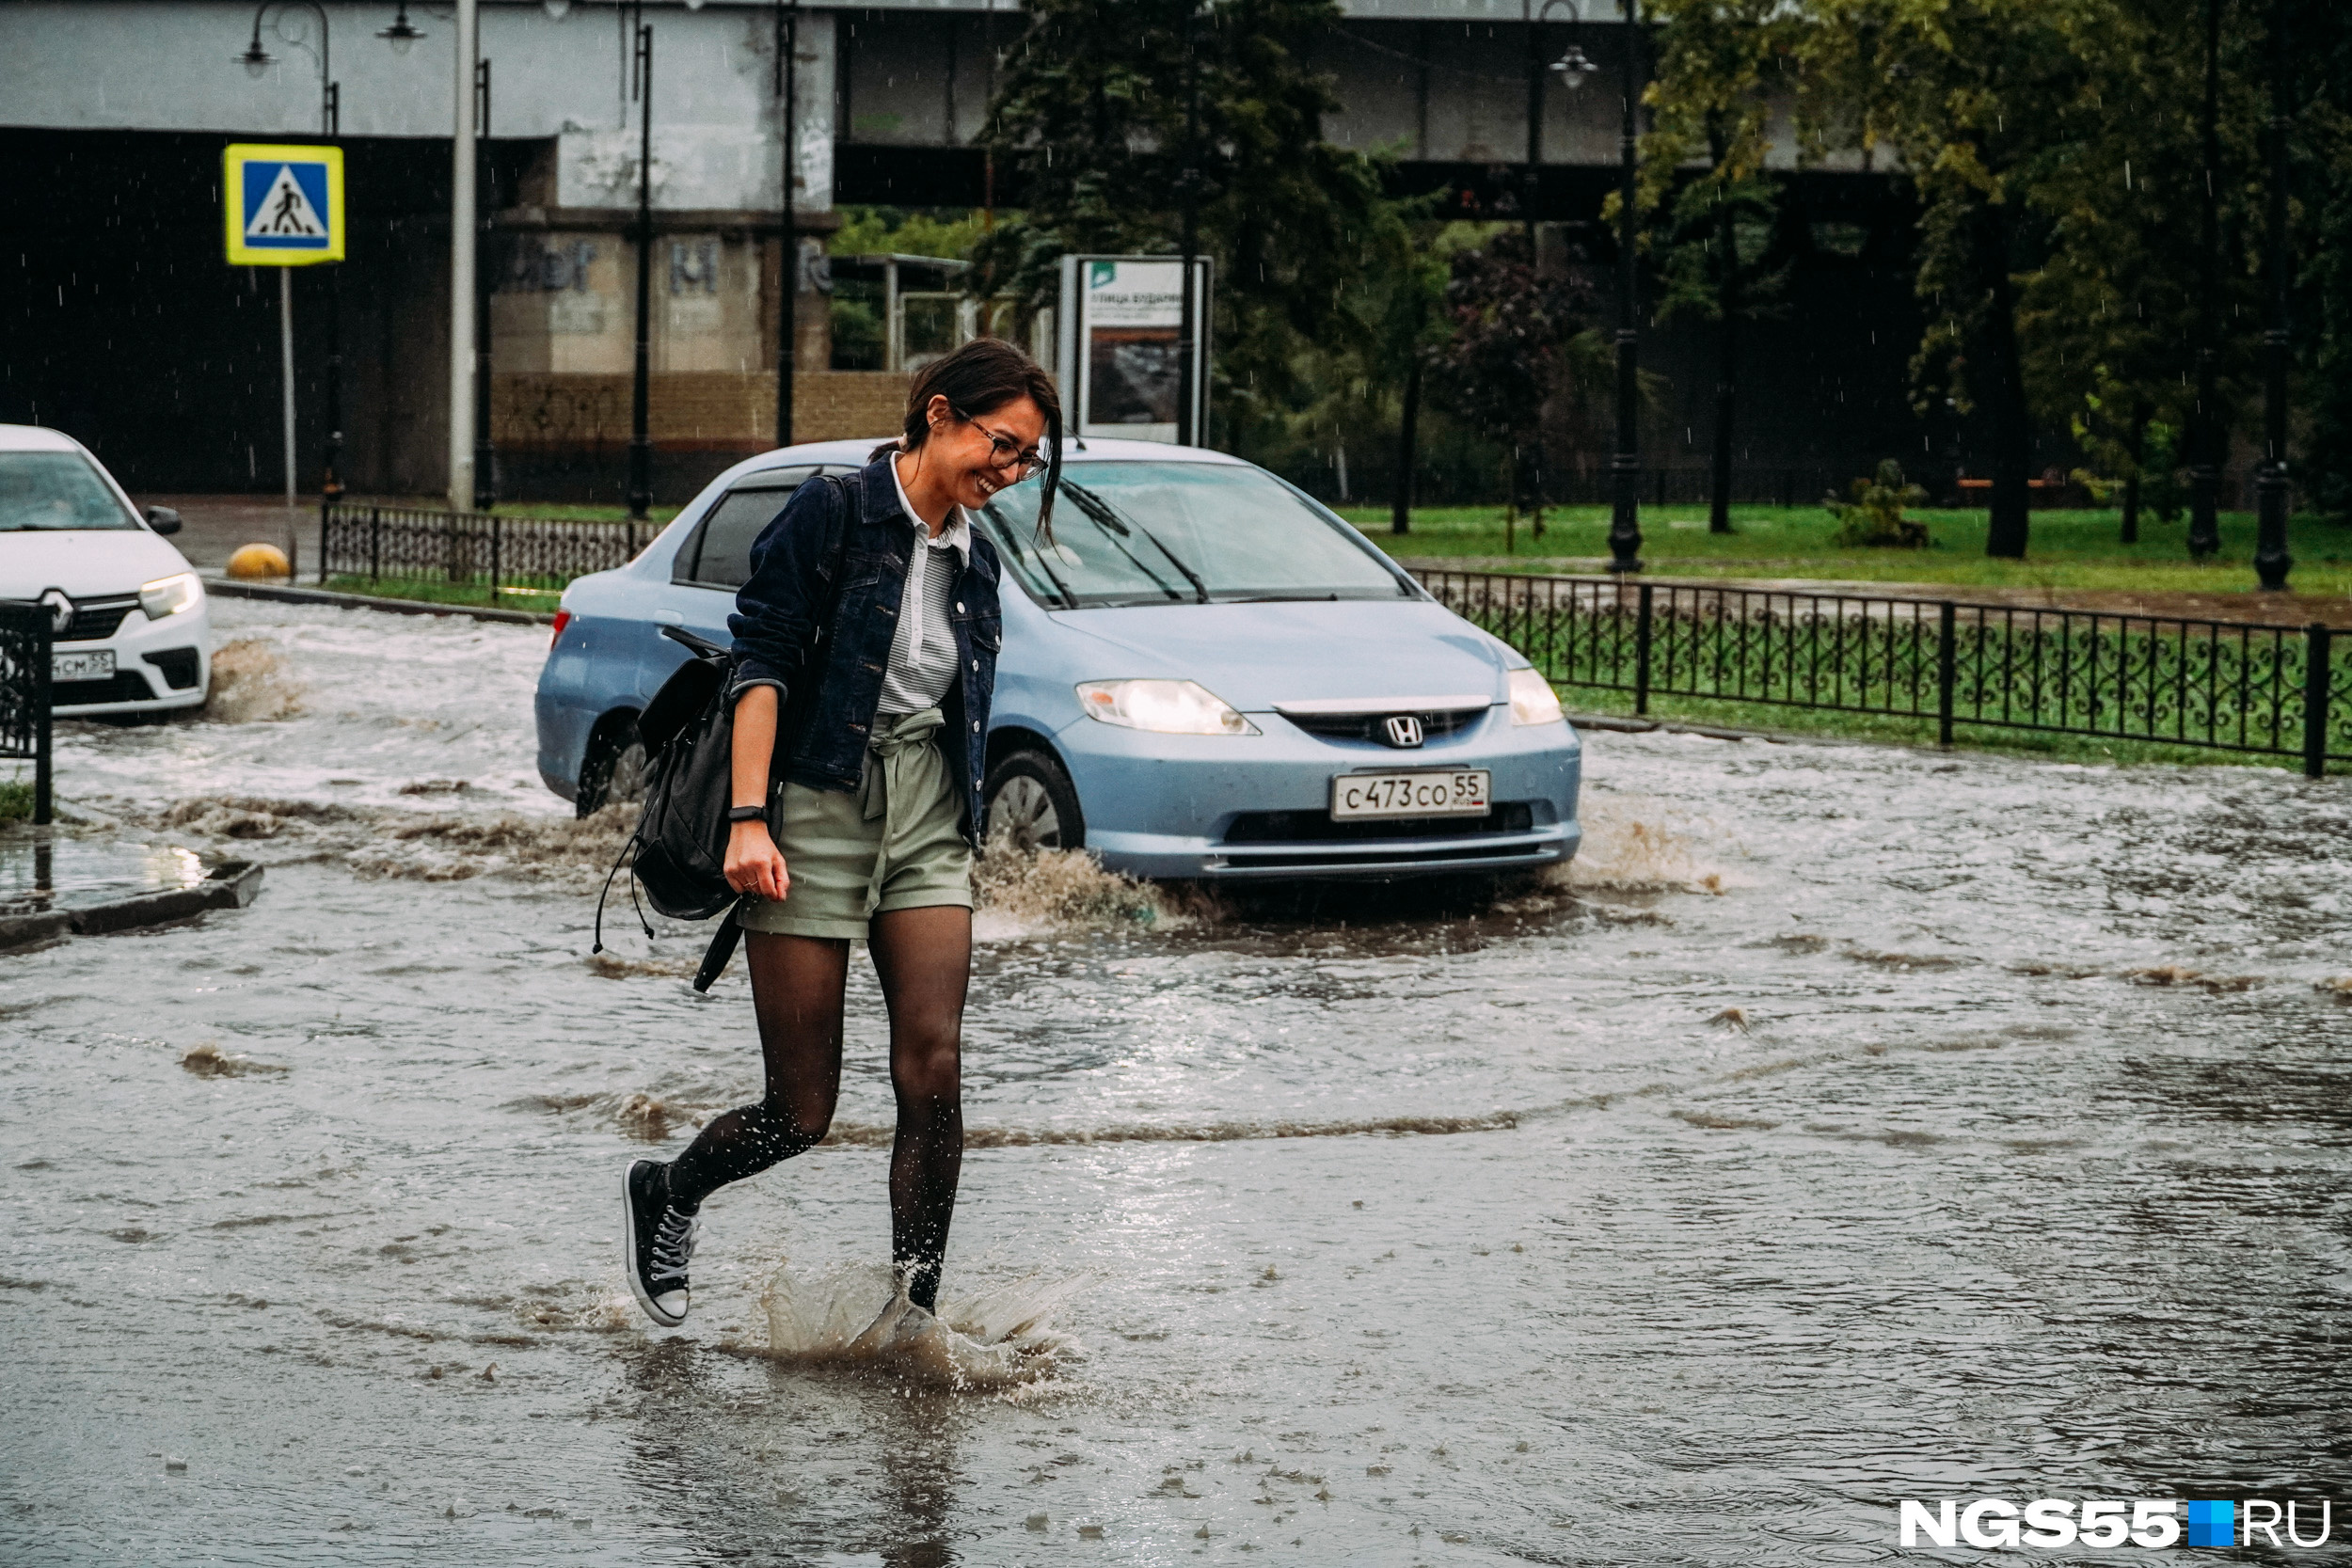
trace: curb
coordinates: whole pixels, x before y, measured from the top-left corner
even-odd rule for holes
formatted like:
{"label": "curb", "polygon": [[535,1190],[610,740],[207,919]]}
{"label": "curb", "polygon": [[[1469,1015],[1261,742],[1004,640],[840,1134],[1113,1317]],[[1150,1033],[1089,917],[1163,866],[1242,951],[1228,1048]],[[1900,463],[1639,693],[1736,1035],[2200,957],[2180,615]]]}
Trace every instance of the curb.
{"label": "curb", "polygon": [[407,614],[465,617],[482,621],[514,624],[552,625],[553,616],[546,613],[402,599],[204,577],[207,592],[222,595],[278,602],[364,609]]}
{"label": "curb", "polygon": [[235,861],[218,865],[197,886],[135,895],[81,908],[14,916],[0,916],[0,949],[69,935],[96,935],[184,919],[209,910],[241,908],[251,904],[260,892],[264,867],[251,861]]}
{"label": "curb", "polygon": [[1908,745],[1913,743],[1875,741],[1849,736],[1743,729],[1724,726],[1619,716],[1567,712],[1563,715],[1576,730],[1594,730],[1630,734],[1668,733],[1691,735],[1722,740],[1757,740],[1772,744],[1793,744],[1840,746]]}

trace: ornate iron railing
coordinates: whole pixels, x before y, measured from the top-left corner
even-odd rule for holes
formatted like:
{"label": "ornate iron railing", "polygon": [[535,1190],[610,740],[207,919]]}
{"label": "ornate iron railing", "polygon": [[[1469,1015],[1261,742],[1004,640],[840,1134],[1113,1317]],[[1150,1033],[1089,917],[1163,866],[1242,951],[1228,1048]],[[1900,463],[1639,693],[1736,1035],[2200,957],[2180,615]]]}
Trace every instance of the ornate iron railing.
{"label": "ornate iron railing", "polygon": [[486,584],[495,592],[502,588],[560,589],[575,578],[625,564],[665,526],[655,522],[599,522],[338,503],[322,507],[319,580],[338,577]]}
{"label": "ornate iron railing", "polygon": [[1646,714],[1652,696],[1688,697],[1933,721],[1945,745],[1959,725],[2017,729],[2299,758],[2311,777],[2352,757],[2352,672],[2335,667],[2330,628],[1826,593],[1430,570],[1418,576],[1439,601],[1510,643],[1556,684],[1630,692],[1635,714]]}
{"label": "ornate iron railing", "polygon": [[52,659],[54,628],[47,606],[0,602],[0,757],[29,759],[34,765],[33,822],[44,826],[52,820]]}

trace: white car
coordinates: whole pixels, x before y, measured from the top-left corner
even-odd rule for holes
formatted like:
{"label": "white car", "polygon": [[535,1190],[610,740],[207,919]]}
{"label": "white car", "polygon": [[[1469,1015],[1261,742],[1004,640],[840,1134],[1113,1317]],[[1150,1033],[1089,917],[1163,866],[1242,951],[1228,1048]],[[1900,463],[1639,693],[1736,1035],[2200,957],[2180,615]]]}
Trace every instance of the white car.
{"label": "white car", "polygon": [[95,457],[69,436],[40,427],[0,424],[0,599],[39,604],[49,610],[54,632],[52,710],[60,717],[154,714],[201,706],[208,693],[213,642],[204,586],[179,551],[159,535],[179,531],[180,518],[167,508],[150,508],[143,516]]}

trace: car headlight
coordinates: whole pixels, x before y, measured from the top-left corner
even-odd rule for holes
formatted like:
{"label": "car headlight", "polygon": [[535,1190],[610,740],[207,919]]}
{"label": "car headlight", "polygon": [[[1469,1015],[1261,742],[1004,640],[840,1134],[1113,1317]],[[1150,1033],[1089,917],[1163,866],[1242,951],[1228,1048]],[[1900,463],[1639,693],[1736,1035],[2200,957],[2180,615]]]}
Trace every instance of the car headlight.
{"label": "car headlight", "polygon": [[1075,689],[1084,710],[1096,720],[1123,727],[1168,734],[1254,736],[1262,733],[1238,711],[1196,683],[1188,680],[1125,679],[1080,683]]}
{"label": "car headlight", "polygon": [[192,609],[201,604],[204,593],[199,579],[194,573],[182,573],[146,583],[138,590],[139,605],[150,619],[160,619]]}
{"label": "car headlight", "polygon": [[1564,721],[1564,712],[1556,691],[1539,673],[1530,667],[1508,672],[1508,688],[1513,724],[1533,725]]}

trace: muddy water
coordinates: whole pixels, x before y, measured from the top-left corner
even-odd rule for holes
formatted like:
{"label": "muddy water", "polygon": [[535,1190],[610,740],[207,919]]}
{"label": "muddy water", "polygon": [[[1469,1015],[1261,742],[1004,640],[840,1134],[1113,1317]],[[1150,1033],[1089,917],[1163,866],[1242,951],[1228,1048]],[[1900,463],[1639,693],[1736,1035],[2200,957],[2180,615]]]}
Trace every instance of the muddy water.
{"label": "muddy water", "polygon": [[11,1558],[52,1562],[1826,1562],[1888,1556],[1896,1497],[2341,1495],[2352,1447],[2344,1336],[2352,1011],[2352,791],[2253,770],[2123,771],[1875,750],[1591,736],[1588,852],[1573,879],[1485,903],[1351,897],[1287,907],[1173,906],[1147,923],[1120,894],[1062,927],[1009,899],[978,960],[967,1040],[969,1155],[943,1325],[856,1344],[884,1302],[886,1091],[871,980],[858,979],[839,1141],[709,1203],[690,1328],[652,1333],[619,1287],[612,1187],[626,1156],[677,1148],[699,1117],[755,1090],[743,983],[691,993],[691,934],[625,935],[592,963],[588,863],[612,836],[573,827],[532,782],[527,700],[542,633],[221,605],[299,698],[210,722],[66,736],[63,789],[121,838],[231,847],[273,863],[251,910],[0,958],[0,1108],[8,1168],[0,1479]]}

